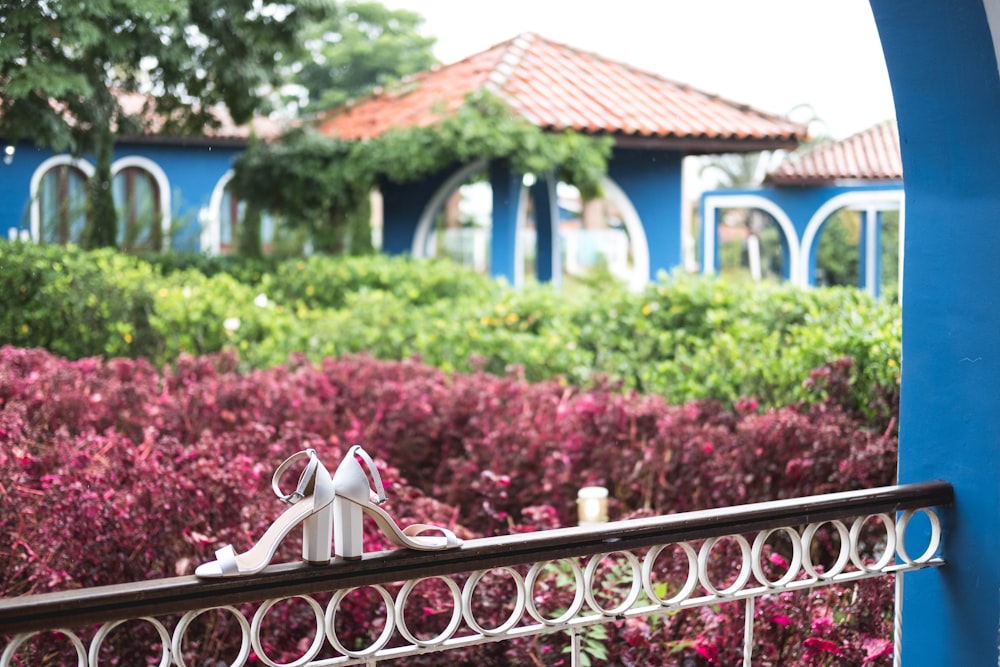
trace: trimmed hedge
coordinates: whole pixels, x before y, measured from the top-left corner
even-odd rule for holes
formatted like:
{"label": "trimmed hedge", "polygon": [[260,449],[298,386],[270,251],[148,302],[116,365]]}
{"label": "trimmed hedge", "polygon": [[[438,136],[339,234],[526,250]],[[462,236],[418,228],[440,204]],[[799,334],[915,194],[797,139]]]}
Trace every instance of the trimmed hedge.
{"label": "trimmed hedge", "polygon": [[546,285],[515,289],[447,262],[380,257],[344,258],[317,257],[273,263],[273,271],[260,273],[269,264],[254,261],[241,268],[230,258],[190,260],[196,271],[179,258],[161,258],[156,269],[144,259],[114,254],[0,241],[0,344],[43,347],[73,359],[96,355],[147,358],[157,365],[174,361],[179,355],[237,351],[244,369],[274,367],[299,352],[315,362],[327,357],[364,352],[388,361],[416,357],[437,368],[467,372],[483,370],[500,376],[516,365],[531,382],[559,377],[576,386],[589,386],[607,378],[625,388],[660,395],[675,403],[693,399],[714,399],[733,406],[741,397],[753,397],[765,406],[781,406],[813,395],[802,387],[812,370],[843,356],[854,360],[845,406],[880,429],[894,417],[898,400],[900,345],[900,308],[875,301],[859,290],[843,288],[804,290],[786,286],[733,284],[701,278],[665,276],[638,294],[616,288],[590,289],[575,300]]}

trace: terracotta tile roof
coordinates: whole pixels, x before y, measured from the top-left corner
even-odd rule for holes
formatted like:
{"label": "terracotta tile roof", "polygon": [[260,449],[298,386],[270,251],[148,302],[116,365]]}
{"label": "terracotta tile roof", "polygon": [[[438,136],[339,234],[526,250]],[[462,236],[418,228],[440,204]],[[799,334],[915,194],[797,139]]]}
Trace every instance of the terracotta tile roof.
{"label": "terracotta tile roof", "polygon": [[453,64],[437,67],[409,78],[399,84],[329,111],[320,117],[317,128],[325,134],[351,139],[375,138],[391,128],[433,125],[445,114],[459,107],[468,93],[485,89],[504,98],[519,115],[545,129],[558,131],[569,128],[594,135],[613,134],[620,145],[658,145],[696,152],[754,150],[796,146],[806,135],[805,128],[782,117],[728,101],[676,81],[527,33]]}
{"label": "terracotta tile roof", "polygon": [[843,140],[822,144],[792,155],[767,175],[764,182],[775,185],[812,185],[844,180],[902,180],[903,176],[897,126],[894,120],[888,120]]}
{"label": "terracotta tile roof", "polygon": [[[147,129],[142,135],[124,137],[131,141],[186,144],[191,143],[205,144],[226,143],[242,145],[253,134],[263,139],[273,139],[289,128],[289,123],[262,116],[255,116],[249,123],[241,125],[235,124],[227,109],[223,106],[212,109],[212,114],[219,123],[218,127],[205,127],[201,135],[191,136],[177,136],[164,133],[162,128],[166,119],[157,113],[155,108],[156,98],[150,95],[120,91],[115,93],[119,104],[127,115],[142,116]],[[150,103],[153,107],[152,112],[145,106]]]}

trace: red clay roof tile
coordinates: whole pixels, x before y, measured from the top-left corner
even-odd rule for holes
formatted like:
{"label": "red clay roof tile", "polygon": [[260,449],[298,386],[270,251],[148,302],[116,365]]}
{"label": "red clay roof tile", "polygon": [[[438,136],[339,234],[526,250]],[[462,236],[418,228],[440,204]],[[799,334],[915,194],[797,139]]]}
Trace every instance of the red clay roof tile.
{"label": "red clay roof tile", "polygon": [[486,89],[503,98],[520,116],[545,129],[556,131],[571,129],[590,134],[611,134],[620,139],[656,140],[663,147],[674,146],[693,152],[722,150],[735,151],[796,146],[806,135],[805,128],[782,117],[737,104],[625,64],[526,33],[453,64],[432,69],[404,80],[401,84],[329,111],[318,120],[319,132],[348,139],[374,138],[392,128],[432,125],[440,120],[442,112],[459,108],[468,93]]}
{"label": "red clay roof tile", "polygon": [[764,182],[775,185],[810,185],[834,182],[840,180],[899,180],[903,178],[898,132],[895,121],[888,120],[843,140],[822,144],[791,156],[767,175]]}

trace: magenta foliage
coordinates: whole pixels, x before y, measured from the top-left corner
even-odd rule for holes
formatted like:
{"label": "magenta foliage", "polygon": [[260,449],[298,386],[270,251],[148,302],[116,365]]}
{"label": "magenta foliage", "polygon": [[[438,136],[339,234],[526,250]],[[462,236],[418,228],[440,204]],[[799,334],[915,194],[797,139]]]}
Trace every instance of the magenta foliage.
{"label": "magenta foliage", "polygon": [[[749,397],[729,412],[711,401],[669,406],[661,398],[622,392],[610,385],[583,390],[554,381],[528,384],[516,372],[501,378],[483,373],[449,374],[412,362],[381,362],[362,356],[327,360],[318,368],[299,358],[282,367],[242,375],[233,356],[183,357],[160,373],[143,360],[61,359],[43,351],[0,347],[0,557],[0,597],[186,574],[224,543],[246,549],[283,508],[268,492],[271,471],[283,458],[305,447],[314,447],[332,470],[349,444],[362,443],[376,455],[391,501],[388,508],[402,524],[418,521],[448,525],[465,538],[574,525],[577,488],[597,483],[611,489],[613,518],[654,513],[670,513],[889,484],[894,481],[896,441],[893,432],[871,433],[832,402],[762,411]],[[889,627],[882,613],[891,607],[891,585],[878,581],[802,594],[805,599],[766,598],[755,616],[763,664],[884,664]],[[725,607],[615,624],[606,643],[611,664],[733,664],[743,627],[742,609]],[[563,664],[562,635],[484,646],[453,658],[457,664]],[[446,593],[429,589],[410,596],[424,611],[430,633],[449,615]],[[510,582],[481,583],[485,625],[505,619],[502,591]],[[284,607],[273,612],[276,624],[310,633],[311,614],[304,608]],[[349,601],[342,614],[377,636],[378,612]],[[278,638],[268,642],[273,658],[295,659],[297,649]],[[369,524],[366,549],[389,548],[388,542]],[[299,548],[293,536],[279,550],[278,560],[295,560]],[[434,664],[426,655],[407,664]],[[566,591],[552,590],[552,603]]]}

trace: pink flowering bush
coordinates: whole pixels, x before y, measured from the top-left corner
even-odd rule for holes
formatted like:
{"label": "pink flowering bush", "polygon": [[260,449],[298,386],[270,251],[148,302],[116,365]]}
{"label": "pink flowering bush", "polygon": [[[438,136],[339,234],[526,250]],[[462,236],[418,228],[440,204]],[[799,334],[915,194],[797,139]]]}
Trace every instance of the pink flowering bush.
{"label": "pink flowering bush", "polygon": [[[889,484],[895,480],[895,429],[873,433],[834,399],[765,410],[748,397],[729,410],[708,400],[672,406],[655,395],[640,395],[607,383],[584,390],[556,381],[527,383],[514,370],[502,378],[484,372],[449,374],[412,361],[384,362],[361,356],[325,360],[318,367],[301,359],[271,369],[242,374],[234,356],[185,357],[159,371],[143,360],[62,359],[44,351],[0,347],[0,597],[189,574],[224,543],[247,549],[284,508],[269,493],[270,474],[281,460],[304,447],[314,447],[332,471],[349,444],[360,442],[375,455],[391,499],[388,508],[402,524],[419,521],[451,526],[464,538],[538,530],[575,524],[575,496],[579,487],[596,483],[610,488],[613,518],[685,511]],[[763,598],[754,613],[760,665],[888,665],[891,661],[891,581],[876,578],[859,584]],[[733,665],[739,663],[743,606],[724,605],[611,624],[606,639],[593,642],[592,662],[627,665]],[[449,660],[461,665],[568,664],[563,634],[492,644],[451,654]],[[294,660],[303,650],[293,642],[314,632],[310,609],[290,603],[273,610],[264,642],[273,659]],[[450,615],[450,595],[431,587],[413,592],[409,603],[423,614],[411,627],[437,633]],[[497,625],[505,619],[510,581],[497,577],[479,584],[483,625]],[[337,621],[372,639],[379,634],[380,609],[360,598],[344,604]],[[221,615],[189,635],[190,650],[232,651],[217,640],[232,621]],[[833,396],[843,388],[850,362],[838,362],[814,372],[806,388]],[[554,584],[540,594],[552,609],[566,604],[567,589]],[[296,560],[301,547],[294,533],[281,547],[276,560]],[[373,525],[366,526],[367,551],[390,547]],[[817,537],[815,563],[830,563],[832,546]],[[406,665],[436,664],[440,655],[409,658]],[[778,567],[784,556],[775,544],[771,561]]]}

